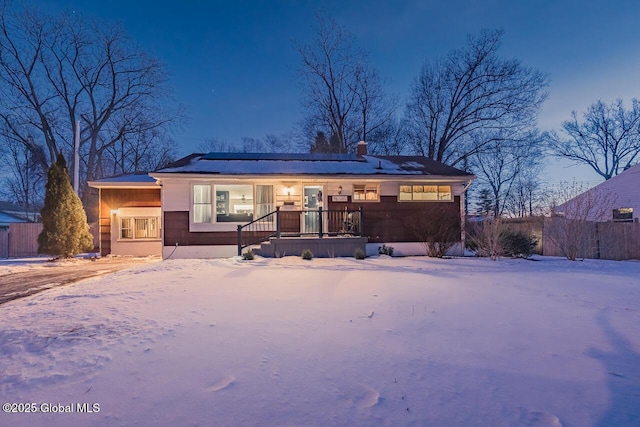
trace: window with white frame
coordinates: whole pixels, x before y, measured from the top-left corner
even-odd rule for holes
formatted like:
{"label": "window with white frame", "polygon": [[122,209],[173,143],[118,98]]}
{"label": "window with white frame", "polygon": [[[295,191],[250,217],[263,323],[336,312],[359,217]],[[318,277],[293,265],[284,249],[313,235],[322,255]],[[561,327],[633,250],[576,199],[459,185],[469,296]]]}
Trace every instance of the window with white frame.
{"label": "window with white frame", "polygon": [[451,185],[427,185],[421,184],[419,185],[401,185],[399,190],[399,201],[452,201]]}
{"label": "window with white frame", "polygon": [[379,201],[379,196],[378,185],[372,184],[353,184],[353,195],[352,197],[353,201]]}
{"label": "window with white frame", "polygon": [[120,239],[129,239],[133,240],[138,239],[160,239],[160,217],[122,217],[120,223]]}
{"label": "window with white frame", "polygon": [[197,184],[193,186],[193,223],[210,223],[212,219],[211,185],[205,184]]}

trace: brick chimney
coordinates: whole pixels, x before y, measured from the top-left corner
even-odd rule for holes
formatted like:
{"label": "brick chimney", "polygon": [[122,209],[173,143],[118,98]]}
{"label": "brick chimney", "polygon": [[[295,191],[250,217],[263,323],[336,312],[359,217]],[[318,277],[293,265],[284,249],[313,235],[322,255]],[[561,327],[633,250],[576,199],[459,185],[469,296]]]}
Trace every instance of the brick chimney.
{"label": "brick chimney", "polygon": [[359,141],[356,148],[356,153],[358,157],[361,157],[367,155],[367,143],[364,141]]}

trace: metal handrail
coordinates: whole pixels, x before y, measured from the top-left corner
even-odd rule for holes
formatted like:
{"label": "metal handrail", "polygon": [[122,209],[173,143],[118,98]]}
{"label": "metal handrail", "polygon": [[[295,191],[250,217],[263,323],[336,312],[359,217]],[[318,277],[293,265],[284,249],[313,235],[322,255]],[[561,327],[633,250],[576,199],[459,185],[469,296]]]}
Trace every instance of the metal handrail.
{"label": "metal handrail", "polygon": [[[268,240],[273,237],[315,235],[319,238],[326,236],[341,236],[346,235],[361,236],[363,228],[363,214],[362,207],[357,209],[331,210],[324,210],[320,208],[313,210],[282,211],[277,206],[275,211],[269,213],[246,224],[240,224],[237,228],[237,239],[238,255],[242,255],[242,249]],[[281,214],[291,214],[308,215],[305,219],[305,231],[299,228],[294,232],[283,232],[281,225]],[[264,220],[275,215],[275,231],[271,228],[274,222]],[[270,228],[256,226],[256,224],[269,224]],[[244,239],[250,231],[252,239]],[[303,223],[302,217],[299,223]],[[314,219],[311,215],[316,215]]]}

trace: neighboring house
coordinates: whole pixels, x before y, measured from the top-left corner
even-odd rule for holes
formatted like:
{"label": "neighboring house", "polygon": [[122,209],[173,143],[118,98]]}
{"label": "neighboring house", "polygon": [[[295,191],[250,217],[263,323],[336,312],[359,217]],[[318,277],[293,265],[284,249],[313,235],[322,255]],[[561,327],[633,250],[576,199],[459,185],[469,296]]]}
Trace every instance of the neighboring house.
{"label": "neighboring house", "polygon": [[570,219],[585,219],[591,221],[605,221],[638,222],[640,217],[640,163],[590,189],[559,206],[554,209],[557,214],[562,215]]}
{"label": "neighboring house", "polygon": [[[367,156],[365,143],[358,143],[358,154],[314,154],[226,153],[192,154],[144,178],[123,177],[92,182],[92,186],[100,189],[101,253],[123,254],[148,242],[166,258],[192,258],[229,257],[237,254],[239,243],[243,246],[269,239],[271,247],[262,247],[262,254],[273,256],[299,254],[302,247],[316,248],[316,256],[353,256],[353,246],[344,245],[350,242],[372,254],[383,244],[394,246],[396,255],[423,254],[424,249],[411,228],[418,215],[439,223],[444,215],[457,221],[459,234],[457,251],[462,251],[464,194],[474,177],[467,173],[420,156]],[[248,243],[247,236],[258,239]]]}
{"label": "neighboring house", "polygon": [[[36,222],[40,221],[40,211],[28,208],[5,201],[0,201],[0,224],[14,222]],[[5,219],[1,218],[5,217]]]}

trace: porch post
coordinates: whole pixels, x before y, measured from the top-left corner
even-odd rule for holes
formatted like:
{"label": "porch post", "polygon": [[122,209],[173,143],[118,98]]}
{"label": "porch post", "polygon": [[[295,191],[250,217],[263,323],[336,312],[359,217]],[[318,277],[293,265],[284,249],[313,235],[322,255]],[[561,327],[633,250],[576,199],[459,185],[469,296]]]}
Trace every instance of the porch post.
{"label": "porch post", "polygon": [[359,233],[360,237],[362,237],[364,232],[364,221],[363,208],[361,205],[358,209],[359,213],[360,221]]}
{"label": "porch post", "polygon": [[281,229],[281,225],[280,210],[280,206],[276,207],[276,238],[280,239]]}
{"label": "porch post", "polygon": [[237,255],[240,256],[242,255],[242,241],[241,237],[242,229],[242,225],[238,225],[237,228]]}
{"label": "porch post", "polygon": [[319,207],[318,210],[318,217],[319,215],[318,222],[318,237],[321,238],[323,237],[323,228],[322,211],[322,207]]}

